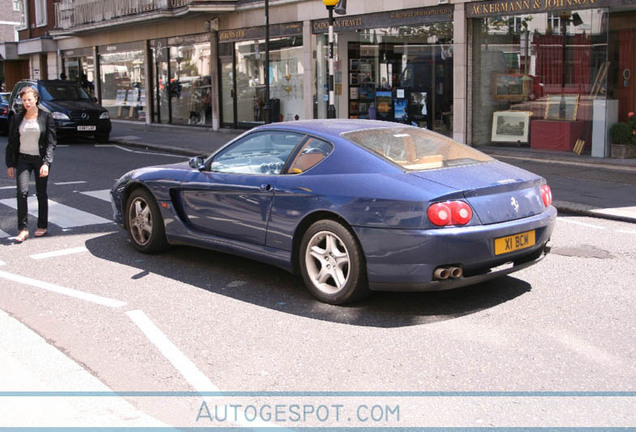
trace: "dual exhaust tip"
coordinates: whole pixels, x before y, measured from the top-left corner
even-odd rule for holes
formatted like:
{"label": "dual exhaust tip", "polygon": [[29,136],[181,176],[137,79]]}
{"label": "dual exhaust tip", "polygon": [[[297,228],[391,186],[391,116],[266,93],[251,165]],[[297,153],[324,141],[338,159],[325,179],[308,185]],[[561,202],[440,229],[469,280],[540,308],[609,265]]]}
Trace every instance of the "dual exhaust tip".
{"label": "dual exhaust tip", "polygon": [[433,274],[434,280],[445,280],[450,278],[455,279],[462,277],[463,271],[461,267],[448,266],[446,267],[439,267],[435,269]]}

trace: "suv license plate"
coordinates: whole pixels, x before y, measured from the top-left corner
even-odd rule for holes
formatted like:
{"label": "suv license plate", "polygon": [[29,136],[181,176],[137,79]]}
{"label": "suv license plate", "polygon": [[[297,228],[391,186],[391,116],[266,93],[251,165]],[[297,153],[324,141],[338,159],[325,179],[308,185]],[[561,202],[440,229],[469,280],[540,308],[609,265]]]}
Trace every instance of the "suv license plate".
{"label": "suv license plate", "polygon": [[77,126],[77,130],[80,131],[94,131],[96,130],[96,126],[92,125],[94,126]]}
{"label": "suv license plate", "polygon": [[525,232],[505,237],[495,239],[495,255],[499,255],[527,248],[535,245],[536,239],[535,230]]}

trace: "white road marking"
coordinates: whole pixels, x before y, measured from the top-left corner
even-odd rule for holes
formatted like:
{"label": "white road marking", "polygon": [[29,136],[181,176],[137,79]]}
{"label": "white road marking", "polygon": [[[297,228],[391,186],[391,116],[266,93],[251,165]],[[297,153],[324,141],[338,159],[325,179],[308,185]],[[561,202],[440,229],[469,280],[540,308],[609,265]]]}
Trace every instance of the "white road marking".
{"label": "white road marking", "polygon": [[[49,222],[64,228],[68,228],[100,224],[112,223],[112,221],[59,203],[49,200]],[[31,196],[28,200],[29,213],[37,218],[38,210],[38,206],[36,197]],[[17,208],[17,202],[14,197],[13,199],[8,199],[0,200],[0,203],[15,209]]]}
{"label": "white road marking", "polygon": [[0,187],[0,190],[5,190],[14,189],[17,187],[15,186],[6,186],[4,187]]}
{"label": "white road marking", "polygon": [[38,280],[2,271],[0,271],[0,278],[26,285],[42,289],[86,301],[100,305],[113,308],[118,308],[126,305],[126,302],[121,301],[88,293],[74,289],[64,287]]}
{"label": "white road marking", "polygon": [[0,266],[2,266],[6,265],[6,263],[2,261],[0,261]]}
{"label": "white road marking", "polygon": [[604,227],[596,225],[572,220],[568,219],[558,218],[559,221],[577,225],[584,226],[588,227],[603,230],[607,228],[605,227]]}
{"label": "white road marking", "polygon": [[615,231],[619,233],[632,234],[636,234],[636,231],[630,230],[617,230]]}
{"label": "white road marking", "polygon": [[2,230],[0,230],[0,238],[3,238],[10,237],[10,234],[7,233]]}
{"label": "white road marking", "polygon": [[129,317],[143,332],[148,338],[181,374],[192,387],[201,392],[219,392],[220,390],[189,360],[147,316],[143,311],[139,310],[125,312]]}
{"label": "white road marking", "polygon": [[102,190],[90,191],[80,192],[81,194],[89,196],[105,201],[110,202],[110,189],[104,189],[106,190]]}
{"label": "white road marking", "polygon": [[[171,342],[168,338],[148,317],[143,311],[139,310],[125,312],[129,317],[142,331],[146,336],[159,350],[174,367],[179,371],[189,384],[199,392],[220,392],[220,389],[213,384],[187,357],[178,347]],[[239,408],[237,411],[237,416],[240,422],[253,428],[264,427],[278,427],[274,424],[259,420],[247,419],[243,411]]]}
{"label": "white road marking", "polygon": [[78,247],[74,248],[66,249],[50,252],[31,255],[30,257],[37,260],[69,255],[86,252],[89,250],[87,248],[82,246],[83,247]]}
{"label": "white road marking", "polygon": [[67,182],[57,182],[53,184],[59,186],[64,185],[70,185],[81,184],[85,184],[88,182],[84,181],[71,181]]}

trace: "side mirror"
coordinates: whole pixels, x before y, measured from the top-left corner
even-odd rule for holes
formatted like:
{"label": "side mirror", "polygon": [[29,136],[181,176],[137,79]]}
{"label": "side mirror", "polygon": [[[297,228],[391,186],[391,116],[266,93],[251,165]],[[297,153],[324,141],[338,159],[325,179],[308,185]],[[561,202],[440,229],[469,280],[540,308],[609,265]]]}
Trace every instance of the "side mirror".
{"label": "side mirror", "polygon": [[205,160],[204,156],[197,156],[193,157],[189,160],[189,164],[191,168],[201,171],[205,169]]}

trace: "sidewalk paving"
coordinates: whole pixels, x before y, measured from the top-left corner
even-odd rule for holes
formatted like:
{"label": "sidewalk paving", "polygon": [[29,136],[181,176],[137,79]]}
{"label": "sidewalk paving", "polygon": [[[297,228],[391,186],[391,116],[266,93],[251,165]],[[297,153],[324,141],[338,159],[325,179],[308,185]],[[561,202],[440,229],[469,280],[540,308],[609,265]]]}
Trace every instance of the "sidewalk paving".
{"label": "sidewalk paving", "polygon": [[[61,392],[90,392],[109,393],[113,391],[78,364],[19,321],[0,309],[0,391],[0,429],[11,428],[65,428],[88,427],[128,428],[137,427],[166,427],[166,425],[140,411],[123,398],[118,396],[97,397],[57,395]],[[31,396],[27,392],[45,393],[49,396]]]}
{"label": "sidewalk paving", "polygon": [[[596,158],[586,155],[579,156],[574,153],[539,151],[525,147],[484,146],[479,149],[505,162],[522,167],[546,178],[553,191],[554,204],[560,212],[588,215],[593,217],[636,222],[636,159],[622,159]],[[110,142],[189,156],[210,154],[232,139],[245,131],[225,129],[214,131],[208,128],[200,128],[189,126],[148,125],[130,121],[113,121],[113,129]]]}

